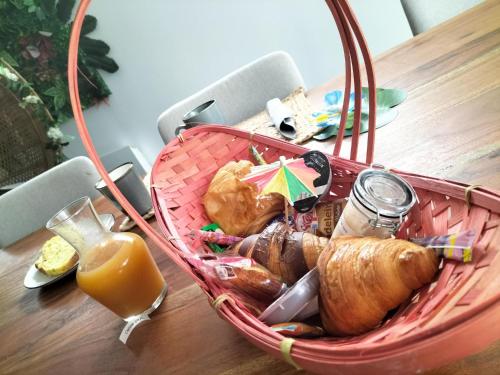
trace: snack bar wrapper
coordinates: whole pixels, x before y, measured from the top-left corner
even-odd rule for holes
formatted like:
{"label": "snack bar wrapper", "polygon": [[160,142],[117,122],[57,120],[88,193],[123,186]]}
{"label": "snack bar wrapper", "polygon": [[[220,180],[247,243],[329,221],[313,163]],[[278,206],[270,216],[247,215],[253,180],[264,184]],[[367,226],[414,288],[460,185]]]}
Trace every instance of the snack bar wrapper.
{"label": "snack bar wrapper", "polygon": [[235,256],[233,257],[212,257],[208,259],[190,259],[190,262],[194,265],[207,277],[229,289],[232,289],[245,294],[261,302],[268,303],[273,301],[287,289],[287,285],[277,276],[272,273],[267,269],[249,258]]}
{"label": "snack bar wrapper", "polygon": [[449,235],[431,237],[415,238],[410,239],[410,241],[422,246],[435,249],[437,255],[446,259],[452,259],[464,262],[470,262],[472,259],[472,246],[475,235],[475,230],[469,230],[467,231],[461,232]]}
{"label": "snack bar wrapper", "polygon": [[210,243],[214,243],[220,245],[231,245],[239,242],[244,239],[241,237],[234,236],[215,231],[196,230],[192,230],[189,235],[193,238],[197,238],[203,241]]}

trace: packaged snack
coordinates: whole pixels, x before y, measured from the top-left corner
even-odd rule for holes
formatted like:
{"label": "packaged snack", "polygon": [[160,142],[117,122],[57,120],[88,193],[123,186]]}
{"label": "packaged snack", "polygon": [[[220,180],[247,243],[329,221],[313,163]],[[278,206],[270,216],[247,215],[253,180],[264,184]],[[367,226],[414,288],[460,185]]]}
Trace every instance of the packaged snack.
{"label": "packaged snack", "polygon": [[446,259],[452,259],[464,262],[470,262],[472,259],[472,246],[475,235],[475,230],[469,230],[467,231],[449,235],[431,237],[417,238],[412,238],[410,241],[425,247],[435,249],[436,255]]}
{"label": "packaged snack", "polygon": [[268,270],[251,259],[242,257],[220,257],[213,259],[198,259],[193,261],[204,275],[209,277],[217,281],[228,289],[233,289],[246,294],[254,298],[259,301],[268,303],[273,301],[283,293],[287,288],[286,284],[277,276],[273,274]]}
{"label": "packaged snack", "polygon": [[293,284],[311,269],[315,267],[318,259],[319,255],[328,244],[328,239],[324,237],[319,237],[310,233],[298,232],[293,232],[283,223],[277,222],[267,227],[262,233],[247,237],[242,241],[228,249],[227,251],[233,254],[251,258],[268,269],[274,274],[279,275],[288,286]]}
{"label": "packaged snack", "polygon": [[342,214],[342,212],[347,203],[346,197],[332,201],[319,203],[310,211],[305,213],[295,212],[294,217],[295,227],[297,231],[311,233],[320,236],[330,237],[332,234],[334,229]]}
{"label": "packaged snack", "polygon": [[[223,234],[224,232],[220,229],[219,225],[215,223],[211,223],[201,228],[200,232],[205,232],[218,233]],[[200,236],[197,237],[206,242],[208,247],[214,252],[216,253],[220,253],[224,252],[225,248],[216,243],[211,242],[204,239],[205,238],[200,238]],[[196,238],[196,231],[192,231],[190,235],[192,238]]]}
{"label": "packaged snack", "polygon": [[[233,236],[224,234],[222,231],[216,230],[215,231],[209,230],[192,230],[190,234],[189,233],[190,237],[199,239],[210,244],[224,245],[225,246],[234,244],[239,242],[244,239],[241,237]],[[202,228],[209,227],[207,226]]]}
{"label": "packaged snack", "polygon": [[307,338],[320,337],[324,335],[325,333],[324,329],[320,327],[298,322],[289,322],[285,323],[281,323],[272,325],[271,328],[272,330],[281,334],[284,336],[293,337],[302,337]]}

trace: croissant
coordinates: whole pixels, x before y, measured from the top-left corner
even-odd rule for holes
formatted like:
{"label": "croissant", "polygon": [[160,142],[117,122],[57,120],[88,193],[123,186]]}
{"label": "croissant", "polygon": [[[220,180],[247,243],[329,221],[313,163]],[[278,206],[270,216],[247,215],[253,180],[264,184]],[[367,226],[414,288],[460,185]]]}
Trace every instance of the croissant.
{"label": "croissant", "polygon": [[218,224],[226,234],[238,236],[245,236],[250,234],[259,233],[267,224],[270,220],[281,212],[283,208],[283,198],[276,194],[260,196],[257,188],[254,184],[241,181],[239,179],[248,173],[253,165],[250,161],[243,160],[238,162],[231,161],[225,165],[216,173],[209,186],[208,190],[203,199],[203,203],[208,217],[214,222]]}
{"label": "croissant", "polygon": [[403,240],[393,239],[381,239],[373,237],[340,237],[330,242],[319,258],[318,263],[320,278],[320,313],[324,327],[330,334],[343,336],[360,334],[375,328],[381,321],[390,309],[394,309],[408,298],[413,290],[417,289],[430,282],[438,269],[438,260],[436,254],[431,250]]}
{"label": "croissant", "polygon": [[246,238],[232,247],[232,252],[246,257],[251,258],[268,269],[273,273],[281,277],[285,283],[289,285],[293,284],[309,270],[315,267],[319,256],[328,243],[328,239],[323,237],[316,236],[310,233],[300,232],[291,232],[284,223],[277,222],[268,226],[262,233],[250,236]]}

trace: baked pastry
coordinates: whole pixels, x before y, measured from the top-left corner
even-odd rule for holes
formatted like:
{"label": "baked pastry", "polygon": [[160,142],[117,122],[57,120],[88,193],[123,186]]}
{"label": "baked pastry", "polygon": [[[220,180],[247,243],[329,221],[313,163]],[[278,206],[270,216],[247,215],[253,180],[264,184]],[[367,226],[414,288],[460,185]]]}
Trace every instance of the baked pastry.
{"label": "baked pastry", "polygon": [[273,274],[263,266],[255,264],[248,266],[236,266],[223,264],[214,267],[219,279],[224,286],[232,287],[264,302],[269,303],[275,300],[286,288],[286,286],[277,275]]}
{"label": "baked pastry", "polygon": [[203,203],[208,217],[214,222],[217,223],[226,234],[244,237],[251,234],[258,233],[265,227],[270,220],[283,211],[283,198],[279,195],[275,194],[260,196],[257,187],[252,183],[240,181],[240,179],[250,172],[250,170],[253,165],[250,161],[243,160],[238,162],[231,161],[224,166],[216,173],[209,186],[208,190],[203,199]]}
{"label": "baked pastry", "polygon": [[339,237],[330,242],[319,258],[318,267],[320,278],[320,312],[323,326],[330,334],[340,336],[361,334],[378,326],[386,314],[406,300],[413,291],[431,282],[438,268],[438,259],[434,251],[406,241],[397,239],[381,239],[373,237]]}
{"label": "baked pastry", "polygon": [[77,262],[79,257],[75,249],[60,236],[55,236],[45,242],[41,250],[39,258],[35,261],[35,267],[43,273],[49,276],[58,276],[70,270]]}
{"label": "baked pastry", "polygon": [[253,259],[268,269],[273,273],[279,276],[289,285],[293,284],[311,269],[315,267],[319,256],[328,243],[328,239],[323,237],[316,236],[310,233],[300,232],[291,232],[284,223],[277,222],[268,226],[262,233],[250,236],[238,243],[232,246],[231,251],[238,255],[247,257]]}

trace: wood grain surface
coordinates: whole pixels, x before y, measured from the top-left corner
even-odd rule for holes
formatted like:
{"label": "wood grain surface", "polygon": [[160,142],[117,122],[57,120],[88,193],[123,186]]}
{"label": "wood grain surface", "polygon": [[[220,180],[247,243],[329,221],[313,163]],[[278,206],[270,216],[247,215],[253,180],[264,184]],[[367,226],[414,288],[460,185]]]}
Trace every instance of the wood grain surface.
{"label": "wood grain surface", "polygon": [[[409,96],[397,109],[400,115],[392,122],[376,131],[375,161],[391,167],[416,173],[498,188],[500,182],[500,0],[486,2],[410,40],[375,59],[375,68],[377,87],[396,88],[406,90]],[[343,78],[339,77],[310,91],[307,95],[317,110],[323,107],[323,94],[335,89],[343,89]],[[309,146],[331,152],[333,148],[330,142],[311,142]],[[361,135],[358,160],[364,161],[367,135]],[[341,155],[348,158],[350,138],[343,145]]]}
{"label": "wood grain surface", "polygon": [[[72,275],[46,288],[30,290],[24,288],[23,279],[39,248],[52,235],[44,230],[40,230],[0,252],[0,374],[86,373],[195,374],[301,374],[287,364],[260,351],[239,336],[233,328],[218,317],[199,288],[184,274],[153,244],[147,240],[153,254],[169,285],[169,295],[151,319],[135,330],[126,346],[120,343],[118,337],[124,324],[118,317],[81,292]],[[375,69],[379,87],[401,88],[408,91],[408,99],[398,107],[400,117],[377,132],[376,160],[390,166],[414,172],[500,188],[500,0],[487,2],[401,45],[376,59]],[[436,375],[461,374],[497,374],[500,367],[500,343],[482,352],[428,373]],[[326,92],[342,86],[342,77],[310,91],[309,96],[318,109]],[[99,213],[114,212],[120,222],[122,217],[109,202],[101,198],[95,203]],[[332,150],[332,141],[325,143],[314,142],[309,146]],[[347,155],[348,147],[343,146],[343,154]]]}

